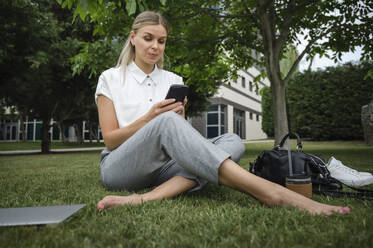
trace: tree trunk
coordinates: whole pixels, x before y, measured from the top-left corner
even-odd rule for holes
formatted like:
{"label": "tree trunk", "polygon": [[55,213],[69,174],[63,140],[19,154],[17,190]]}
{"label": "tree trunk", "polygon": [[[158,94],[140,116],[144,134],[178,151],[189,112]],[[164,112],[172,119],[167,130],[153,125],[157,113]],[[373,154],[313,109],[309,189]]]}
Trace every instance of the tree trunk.
{"label": "tree trunk", "polygon": [[[266,63],[267,75],[271,83],[271,88],[273,108],[274,127],[275,143],[274,145],[278,145],[283,137],[283,136],[287,134],[289,130],[288,123],[286,101],[285,82],[281,79],[280,66],[279,67],[280,58],[276,55],[280,53],[270,48],[266,55]],[[288,144],[288,140],[285,144],[286,148]]]}
{"label": "tree trunk", "polygon": [[41,148],[41,152],[44,154],[46,154],[50,152],[50,138],[49,134],[50,122],[50,118],[44,118],[42,121],[42,137]]}
{"label": "tree trunk", "polygon": [[273,105],[274,123],[275,145],[279,144],[282,138],[288,131],[288,124],[286,110],[285,88],[285,84],[281,78],[280,61],[281,49],[283,46],[277,38],[276,31],[276,17],[274,3],[273,1],[263,1],[257,0],[258,8],[258,16],[261,24],[261,33],[263,38],[264,54],[266,65],[266,69],[268,78],[271,83],[271,89]]}
{"label": "tree trunk", "polygon": [[89,142],[92,143],[93,141],[93,132],[92,123],[90,122],[88,122],[89,130]]}
{"label": "tree trunk", "polygon": [[272,94],[273,106],[274,122],[275,144],[275,145],[279,144],[284,135],[285,135],[289,132],[287,114],[286,105],[285,88],[285,84],[279,81],[281,80],[276,81],[276,79],[272,78],[271,84]]}
{"label": "tree trunk", "polygon": [[63,128],[64,126],[62,121],[58,121],[57,124],[58,122],[58,127],[61,134],[61,139],[62,143],[66,143],[66,136],[65,136]]}
{"label": "tree trunk", "polygon": [[22,141],[25,142],[27,137],[26,138],[26,134],[24,122],[24,117],[23,113],[20,113],[19,117],[20,121],[20,128],[22,135]]}
{"label": "tree trunk", "polygon": [[74,127],[77,138],[77,143],[79,144],[83,144],[84,142],[82,135],[82,124],[80,121],[78,124],[74,124]]}

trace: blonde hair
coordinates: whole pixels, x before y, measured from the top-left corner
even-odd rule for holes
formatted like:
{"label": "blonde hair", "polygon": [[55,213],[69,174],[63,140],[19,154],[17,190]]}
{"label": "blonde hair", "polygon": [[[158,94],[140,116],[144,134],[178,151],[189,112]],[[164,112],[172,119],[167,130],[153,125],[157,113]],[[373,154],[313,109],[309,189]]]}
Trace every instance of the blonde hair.
{"label": "blonde hair", "polygon": [[[144,11],[137,16],[134,21],[132,27],[131,31],[135,33],[141,28],[147,25],[155,25],[162,24],[168,34],[168,25],[166,19],[160,14],[156,12],[150,11]],[[131,45],[130,39],[130,35],[129,35],[121,52],[117,63],[116,67],[122,67],[123,71],[123,84],[125,81],[125,75],[127,67],[135,58],[135,47]],[[158,60],[157,64],[158,68],[163,69],[164,56],[162,53],[162,57]]]}

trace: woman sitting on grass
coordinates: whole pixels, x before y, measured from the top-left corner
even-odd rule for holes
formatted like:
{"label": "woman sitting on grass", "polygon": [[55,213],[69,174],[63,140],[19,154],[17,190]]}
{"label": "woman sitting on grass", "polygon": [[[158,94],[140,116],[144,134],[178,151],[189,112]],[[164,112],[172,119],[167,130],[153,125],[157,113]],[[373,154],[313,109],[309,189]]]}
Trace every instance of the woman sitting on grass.
{"label": "woman sitting on grass", "polygon": [[147,188],[154,188],[145,194],[133,194],[129,196],[106,196],[96,205],[99,210],[127,204],[136,204],[173,197],[183,192],[198,190],[209,182],[219,185],[223,185],[248,194],[269,206],[293,206],[313,214],[349,213],[349,208],[321,204],[276,184],[256,176],[241,168],[237,163],[244,152],[245,148],[238,136],[233,134],[227,134],[208,140],[201,136],[184,118],[184,108],[187,103],[187,99],[182,103],[173,99],[163,100],[171,84],[183,84],[182,78],[162,69],[164,52],[168,29],[165,19],[160,14],[150,11],[146,11],[137,16],[134,22],[128,39],[121,53],[117,67],[104,71],[100,77],[95,95],[102,134],[107,148],[101,153],[101,177],[103,185],[109,189],[135,191]]}

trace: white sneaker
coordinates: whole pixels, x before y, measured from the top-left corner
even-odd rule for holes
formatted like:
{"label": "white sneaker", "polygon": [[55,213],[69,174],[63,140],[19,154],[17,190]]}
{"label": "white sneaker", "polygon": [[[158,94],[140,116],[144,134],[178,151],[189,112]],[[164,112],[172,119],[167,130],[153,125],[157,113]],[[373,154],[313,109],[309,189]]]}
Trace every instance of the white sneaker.
{"label": "white sneaker", "polygon": [[333,157],[331,157],[328,162],[326,166],[330,172],[331,176],[339,180],[343,183],[350,186],[363,186],[371,184],[373,184],[373,176],[371,173],[365,172],[359,172],[342,164],[342,162],[338,160]]}

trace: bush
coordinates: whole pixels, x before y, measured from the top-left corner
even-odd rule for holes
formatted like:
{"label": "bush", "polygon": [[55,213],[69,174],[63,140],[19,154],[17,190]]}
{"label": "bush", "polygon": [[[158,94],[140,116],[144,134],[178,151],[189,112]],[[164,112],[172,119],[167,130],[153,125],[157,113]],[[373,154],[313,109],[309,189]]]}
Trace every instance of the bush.
{"label": "bush", "polygon": [[[289,126],[291,131],[299,133],[302,137],[306,137],[318,140],[359,140],[363,139],[363,133],[361,123],[361,107],[367,104],[372,100],[373,90],[373,79],[370,77],[363,78],[373,66],[373,62],[365,62],[358,64],[349,63],[336,67],[329,67],[324,70],[320,70],[311,72],[307,71],[302,73],[295,74],[288,84],[286,89]],[[265,133],[270,137],[274,137],[274,126],[272,106],[271,92],[269,87],[263,89],[262,102],[262,111],[263,115],[262,128]]]}
{"label": "bush", "polygon": [[356,64],[348,63],[342,66],[336,67],[329,67],[322,71],[299,73],[292,78],[287,86],[287,97],[291,130],[297,132],[303,137],[309,137],[318,140],[350,140],[363,139],[363,133],[361,123],[361,107],[369,103],[373,89],[373,80],[369,78],[364,79],[364,77],[372,66],[372,63],[366,63]]}
{"label": "bush", "polygon": [[271,88],[266,86],[262,89],[262,130],[266,133],[268,137],[274,137],[274,123],[273,114],[272,103]]}

